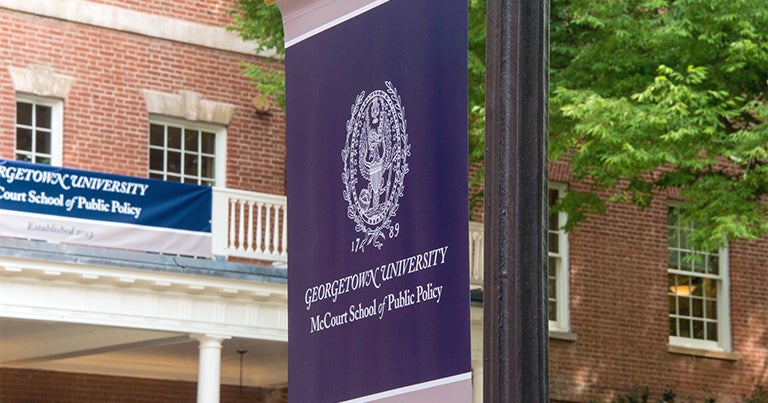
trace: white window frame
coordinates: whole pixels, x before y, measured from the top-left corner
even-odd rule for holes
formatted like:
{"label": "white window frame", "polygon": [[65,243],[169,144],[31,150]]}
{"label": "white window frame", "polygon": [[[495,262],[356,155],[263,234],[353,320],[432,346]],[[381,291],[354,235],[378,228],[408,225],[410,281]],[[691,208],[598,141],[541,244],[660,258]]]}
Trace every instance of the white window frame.
{"label": "white window frame", "polygon": [[[18,102],[36,104],[51,107],[51,161],[50,165],[55,166],[63,166],[63,100],[59,99],[44,97],[28,94],[17,93],[14,105],[14,111]],[[14,114],[14,159],[17,151],[16,140],[16,129],[17,121],[16,114]]]}
{"label": "white window frame", "polygon": [[[167,125],[201,131],[211,132],[215,134],[214,169],[214,187],[226,187],[226,127],[218,125],[206,123],[196,122],[164,116],[150,115],[149,124]],[[149,131],[150,127],[148,125],[147,130],[147,152],[149,153],[150,148]],[[147,171],[149,175],[149,160],[148,158]],[[164,176],[168,170],[164,168]]]}
{"label": "white window frame", "polygon": [[[558,231],[558,246],[559,254],[554,254],[548,250],[548,261],[550,257],[559,257],[560,264],[555,273],[556,279],[555,283],[557,288],[556,293],[557,298],[556,302],[557,320],[549,320],[549,330],[559,332],[570,332],[569,287],[569,259],[568,236],[566,231],[561,228]],[[567,188],[566,184],[549,182],[549,190],[554,190],[558,192],[558,199],[565,195]],[[567,215],[563,212],[559,212],[557,216],[560,227],[566,223],[567,219]]]}
{"label": "white window frame", "polygon": [[[717,315],[718,341],[707,340],[669,335],[669,344],[672,346],[688,348],[721,352],[732,352],[730,305],[730,293],[728,248],[727,244],[718,250],[718,278],[704,275],[699,277],[710,278],[716,281],[717,305]],[[667,277],[671,274],[676,274],[686,276],[690,276],[690,272],[686,271],[671,269],[667,261]],[[680,208],[679,204],[671,203],[669,208]],[[667,298],[673,294],[672,290],[667,290]],[[667,250],[669,253],[669,239],[667,245]],[[666,321],[669,322],[669,315]]]}

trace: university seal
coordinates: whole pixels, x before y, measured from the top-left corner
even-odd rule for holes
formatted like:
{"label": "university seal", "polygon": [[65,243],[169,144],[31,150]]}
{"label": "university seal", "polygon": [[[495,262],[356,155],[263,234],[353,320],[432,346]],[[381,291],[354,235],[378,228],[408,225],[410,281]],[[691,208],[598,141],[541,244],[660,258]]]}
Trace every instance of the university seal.
{"label": "university seal", "polygon": [[347,215],[354,222],[356,232],[361,234],[352,244],[352,251],[365,252],[365,246],[371,245],[380,250],[382,246],[382,240],[397,237],[400,231],[400,224],[394,221],[399,207],[399,200],[404,194],[404,178],[409,170],[407,159],[411,152],[406,131],[406,122],[400,97],[392,83],[387,81],[385,90],[379,89],[367,94],[363,90],[357,97],[351,108],[351,116],[346,125],[346,142],[341,154],[344,167],[342,179],[344,185],[343,198],[348,202]]}

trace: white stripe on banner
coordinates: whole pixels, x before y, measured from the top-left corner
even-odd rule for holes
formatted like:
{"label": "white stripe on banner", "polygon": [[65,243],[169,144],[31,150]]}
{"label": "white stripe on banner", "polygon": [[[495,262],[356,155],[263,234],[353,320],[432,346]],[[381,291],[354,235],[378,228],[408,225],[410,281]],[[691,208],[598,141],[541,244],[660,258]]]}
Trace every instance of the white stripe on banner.
{"label": "white stripe on banner", "polygon": [[376,401],[380,401],[383,403],[387,401],[402,403],[433,401],[437,401],[446,403],[451,402],[465,402],[471,400],[471,386],[472,372],[465,373],[408,386],[358,398],[341,402],[339,403],[358,403]]}
{"label": "white stripe on banner", "polygon": [[210,257],[212,249],[212,238],[210,233],[199,232],[112,222],[62,217],[6,210],[0,210],[0,236],[8,236],[12,237],[91,246],[203,257]]}
{"label": "white stripe on banner", "polygon": [[358,8],[350,10],[344,7],[350,5],[349,0],[336,1],[336,4],[330,5],[334,0],[322,1],[315,5],[294,11],[290,10],[284,18],[285,42],[285,47],[287,48],[313,36],[362,14],[389,1],[390,0],[374,0]]}

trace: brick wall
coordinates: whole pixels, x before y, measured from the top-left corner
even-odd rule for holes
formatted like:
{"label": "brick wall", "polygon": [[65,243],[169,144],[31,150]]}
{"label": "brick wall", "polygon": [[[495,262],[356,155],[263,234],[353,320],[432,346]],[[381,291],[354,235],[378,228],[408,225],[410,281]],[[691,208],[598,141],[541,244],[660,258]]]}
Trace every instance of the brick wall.
{"label": "brick wall", "polygon": [[[0,368],[0,401],[7,403],[118,403],[126,402],[159,403],[196,402],[197,390],[196,383],[110,376],[31,370]],[[282,389],[240,387],[236,385],[222,385],[220,392],[220,403],[283,403],[287,401],[287,389]]]}
{"label": "brick wall", "polygon": [[93,2],[105,4],[135,11],[179,19],[192,22],[215,26],[224,26],[230,24],[231,19],[226,13],[235,8],[235,1],[231,0],[155,0],[151,1],[141,0],[89,0]]}
{"label": "brick wall", "polygon": [[[741,402],[741,396],[750,393],[754,383],[768,384],[768,282],[764,281],[768,268],[768,241],[732,243],[729,247],[730,268],[731,318],[733,349],[740,357],[737,361],[668,353],[667,240],[666,227],[667,199],[660,197],[648,208],[643,210],[627,205],[610,204],[606,216],[592,216],[569,235],[571,329],[577,336],[577,341],[550,340],[550,381],[552,398],[556,400],[583,402],[601,398],[609,401],[622,393],[628,393],[634,385],[649,386],[653,402],[667,389],[677,392],[679,401],[704,402],[705,398],[715,398],[719,402]],[[571,183],[570,189],[587,190],[585,184]]]}
{"label": "brick wall", "polygon": [[[8,70],[9,66],[26,68],[33,64],[49,65],[56,73],[74,77],[74,82],[64,105],[64,166],[143,177],[148,176],[148,114],[141,90],[152,90],[175,94],[180,90],[189,90],[201,93],[204,99],[236,105],[235,115],[227,129],[227,187],[278,194],[285,193],[284,168],[284,117],[281,110],[273,108],[267,113],[257,113],[250,102],[257,94],[254,84],[240,75],[240,63],[245,61],[281,69],[279,64],[260,58],[46,18],[0,9],[0,134],[0,157],[13,159],[14,90]],[[193,7],[197,2],[163,2],[131,2],[171,10],[175,7]],[[219,19],[208,19],[209,24],[217,23]]]}
{"label": "brick wall", "polygon": [[[730,360],[668,353],[667,215],[668,197],[659,194],[653,204],[645,210],[623,204],[609,204],[607,215],[591,216],[569,235],[571,331],[576,334],[576,341],[550,338],[550,395],[553,402],[609,402],[621,395],[630,393],[634,386],[648,387],[653,402],[667,389],[677,392],[677,401],[703,403],[705,398],[714,398],[719,403],[738,403],[753,390],[754,383],[768,385],[768,239],[752,242],[736,242],[729,245],[730,310],[733,351],[739,355],[739,360]],[[589,184],[571,181],[567,161],[548,164],[550,181],[566,183],[571,190],[590,191]],[[482,218],[482,210],[475,209],[472,216]]]}

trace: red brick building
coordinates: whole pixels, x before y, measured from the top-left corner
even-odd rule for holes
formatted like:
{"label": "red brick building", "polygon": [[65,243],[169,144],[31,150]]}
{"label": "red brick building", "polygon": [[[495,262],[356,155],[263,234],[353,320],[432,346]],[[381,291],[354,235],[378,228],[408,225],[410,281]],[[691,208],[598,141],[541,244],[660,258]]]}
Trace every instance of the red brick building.
{"label": "red brick building", "polygon": [[[286,255],[282,226],[285,201],[284,116],[279,107],[254,105],[257,90],[241,73],[242,61],[280,69],[282,64],[252,52],[253,47],[225,30],[234,1],[0,0],[0,157],[130,176],[214,185],[212,259],[199,259],[0,237],[0,402],[109,401],[171,402],[192,400],[220,374],[220,401],[284,401],[287,390]],[[677,401],[737,402],[757,384],[768,383],[768,240],[732,243],[722,251],[693,258],[684,241],[685,229],[677,225],[674,198],[660,195],[647,210],[612,203],[605,216],[593,216],[571,234],[550,230],[550,389],[552,402],[610,401],[646,385],[655,401],[666,389],[677,392]],[[482,307],[476,300],[473,304],[473,358],[477,386],[482,384]],[[551,164],[551,202],[562,192],[587,186],[570,180],[566,164]],[[475,252],[470,270],[476,288],[482,284],[482,258]],[[482,251],[482,224],[472,223],[473,251]],[[219,356],[221,369],[213,374],[207,358]]]}
{"label": "red brick building", "polygon": [[200,1],[5,1],[0,1],[0,158],[113,174],[214,186],[212,210],[199,213],[212,215],[212,259],[202,259],[25,239],[6,234],[0,235],[0,402],[55,401],[126,401],[169,402],[219,399],[223,401],[285,402],[287,376],[286,255],[282,216],[285,210],[284,115],[279,107],[252,103],[258,94],[253,83],[241,75],[243,61],[279,70],[281,64],[254,53],[252,46],[224,28],[231,21],[227,13],[236,3],[230,0]]}
{"label": "red brick building", "polygon": [[[711,398],[718,402],[740,402],[754,390],[754,384],[768,384],[768,284],[765,280],[768,266],[768,240],[733,242],[718,252],[702,255],[697,259],[686,259],[685,254],[692,254],[685,242],[685,228],[680,228],[675,215],[675,198],[659,195],[650,207],[644,210],[623,204],[610,204],[605,216],[593,216],[569,234],[560,234],[561,251],[566,251],[562,261],[567,267],[568,283],[549,282],[558,296],[567,295],[568,304],[554,305],[550,294],[550,313],[568,317],[564,329],[551,321],[550,352],[550,384],[552,401],[585,402],[595,398],[607,401],[630,393],[634,387],[648,387],[654,402],[667,390],[677,393],[677,401],[704,402]],[[551,183],[561,183],[567,189],[587,191],[587,185],[569,181],[566,164],[550,164]],[[550,256],[562,254],[554,252],[550,244]]]}

